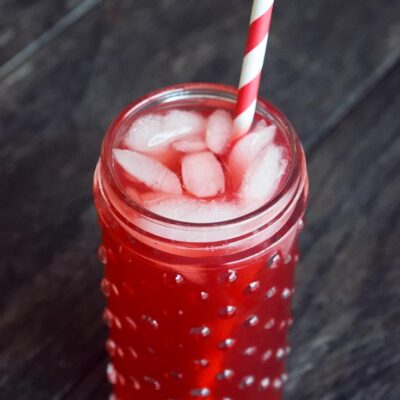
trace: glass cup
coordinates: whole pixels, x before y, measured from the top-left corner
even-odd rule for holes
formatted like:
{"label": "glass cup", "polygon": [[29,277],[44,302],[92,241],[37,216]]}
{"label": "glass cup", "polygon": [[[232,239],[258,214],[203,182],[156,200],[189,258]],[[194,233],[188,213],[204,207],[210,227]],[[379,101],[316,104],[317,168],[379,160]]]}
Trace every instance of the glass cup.
{"label": "glass cup", "polygon": [[247,215],[224,222],[195,224],[176,221],[157,215],[143,208],[125,193],[115,177],[112,162],[112,150],[115,139],[125,132],[136,118],[144,113],[178,107],[197,109],[204,107],[234,109],[237,89],[227,86],[205,83],[178,85],[156,91],[133,103],[118,116],[106,134],[94,178],[94,194],[102,235],[99,257],[105,268],[101,288],[108,301],[103,317],[109,328],[109,338],[105,345],[111,359],[106,373],[113,387],[113,400],[176,400],[193,399],[238,400],[281,399],[283,385],[286,379],[285,359],[290,350],[287,339],[288,328],[292,325],[291,300],[294,290],[294,268],[298,258],[297,238],[302,226],[308,192],[308,182],[304,153],[294,129],[282,113],[265,100],[258,99],[257,116],[275,124],[287,139],[290,153],[290,173],[279,191],[271,201]]}

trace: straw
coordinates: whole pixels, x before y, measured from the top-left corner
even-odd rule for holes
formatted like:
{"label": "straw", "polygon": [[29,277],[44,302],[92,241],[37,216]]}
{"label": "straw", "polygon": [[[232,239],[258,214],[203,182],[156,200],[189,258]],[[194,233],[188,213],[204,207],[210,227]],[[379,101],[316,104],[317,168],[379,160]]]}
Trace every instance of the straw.
{"label": "straw", "polygon": [[251,16],[249,29],[241,72],[238,97],[236,107],[234,124],[235,126],[235,137],[237,138],[247,133],[252,125],[256,108],[259,87],[268,39],[274,0],[254,0]]}

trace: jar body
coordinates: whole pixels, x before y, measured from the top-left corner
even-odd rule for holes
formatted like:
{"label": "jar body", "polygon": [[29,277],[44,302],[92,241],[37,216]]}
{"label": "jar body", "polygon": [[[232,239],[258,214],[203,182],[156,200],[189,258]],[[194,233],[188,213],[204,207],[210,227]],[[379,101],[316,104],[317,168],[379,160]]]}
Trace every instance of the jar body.
{"label": "jar body", "polygon": [[[154,233],[127,227],[123,220],[127,213],[115,211],[116,197],[107,193],[105,157],[100,161],[95,174],[94,195],[103,237],[99,256],[105,266],[105,275],[101,285],[108,302],[104,317],[110,332],[106,347],[109,354],[108,378],[113,385],[114,397],[119,400],[136,399],[140,400],[191,399],[280,399],[283,385],[286,379],[285,359],[289,351],[287,332],[292,323],[291,300],[294,289],[294,268],[298,258],[297,240],[305,208],[308,186],[303,151],[298,152],[297,181],[292,184],[290,199],[282,202],[275,214],[254,230],[254,225],[240,240],[228,229],[226,238],[222,237],[214,247],[208,243],[189,243],[185,241],[154,238]],[[209,90],[216,92],[216,86],[212,85]],[[252,216],[257,222],[261,217]],[[187,90],[190,98],[190,86]]]}

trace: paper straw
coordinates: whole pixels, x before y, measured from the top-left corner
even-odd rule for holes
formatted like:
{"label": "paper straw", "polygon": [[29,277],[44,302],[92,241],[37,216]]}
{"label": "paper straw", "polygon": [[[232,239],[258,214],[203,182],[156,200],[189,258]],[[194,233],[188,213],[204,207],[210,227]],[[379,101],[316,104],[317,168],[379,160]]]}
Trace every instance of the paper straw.
{"label": "paper straw", "polygon": [[247,133],[252,125],[256,108],[259,87],[268,39],[274,0],[254,0],[251,16],[249,29],[239,85],[239,91],[236,108],[234,124],[235,126],[235,137],[237,138]]}

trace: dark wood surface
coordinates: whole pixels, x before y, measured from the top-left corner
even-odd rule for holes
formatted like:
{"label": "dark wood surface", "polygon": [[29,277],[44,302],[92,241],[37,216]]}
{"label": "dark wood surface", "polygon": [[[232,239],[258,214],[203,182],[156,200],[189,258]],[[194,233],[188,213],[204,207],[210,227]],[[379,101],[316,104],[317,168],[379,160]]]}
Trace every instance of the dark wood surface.
{"label": "dark wood surface", "polygon": [[[98,289],[102,271],[95,257],[99,237],[91,195],[91,180],[104,130],[118,111],[131,100],[155,88],[183,81],[212,81],[236,84],[249,12],[249,1],[145,0],[52,1],[0,0],[0,385],[0,398],[17,400],[66,399],[106,399],[109,389],[104,376],[105,359],[103,344],[106,333],[100,319],[103,301]],[[296,320],[292,333],[293,350],[289,362],[290,379],[287,386],[287,400],[398,400],[400,396],[400,254],[399,246],[400,178],[400,8],[398,0],[352,2],[341,0],[277,1],[261,94],[279,106],[294,123],[307,149],[311,184],[308,224],[302,238],[303,257],[297,273],[298,288],[294,301]]]}

